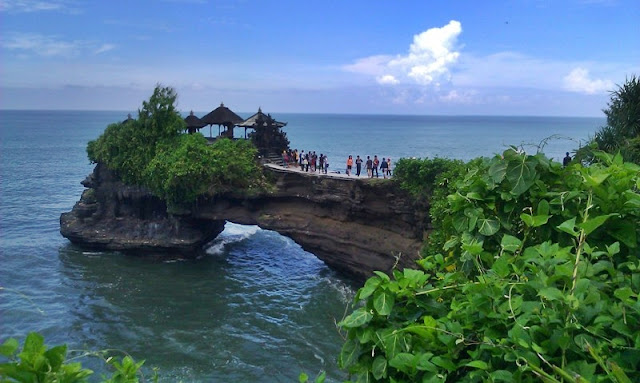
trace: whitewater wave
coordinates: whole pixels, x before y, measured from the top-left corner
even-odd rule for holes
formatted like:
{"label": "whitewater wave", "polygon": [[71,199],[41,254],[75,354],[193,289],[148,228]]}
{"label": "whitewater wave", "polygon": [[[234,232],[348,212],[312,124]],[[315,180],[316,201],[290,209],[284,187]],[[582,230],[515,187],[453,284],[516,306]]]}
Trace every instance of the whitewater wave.
{"label": "whitewater wave", "polygon": [[253,236],[261,230],[257,225],[241,225],[227,222],[224,229],[216,239],[207,245],[205,252],[210,255],[218,255],[223,253],[227,245],[243,241]]}

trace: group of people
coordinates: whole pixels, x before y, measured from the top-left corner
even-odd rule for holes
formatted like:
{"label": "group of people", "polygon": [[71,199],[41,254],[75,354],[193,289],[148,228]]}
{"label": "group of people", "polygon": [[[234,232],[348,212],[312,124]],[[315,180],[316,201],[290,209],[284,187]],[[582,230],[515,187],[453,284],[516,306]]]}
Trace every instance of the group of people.
{"label": "group of people", "polygon": [[302,149],[299,153],[297,149],[293,150],[289,149],[290,150],[284,150],[282,154],[283,165],[286,167],[299,166],[301,171],[310,172],[317,172],[327,174],[329,166],[328,157],[322,153],[318,156],[315,151],[310,151],[306,152]]}
{"label": "group of people", "polygon": [[[328,174],[329,164],[328,157],[322,153],[318,156],[315,151],[298,151],[298,149],[292,149],[282,151],[282,161],[284,167],[299,166],[301,171],[310,172],[318,172],[324,174]],[[392,170],[391,165],[391,158],[383,158],[379,160],[376,154],[372,158],[368,155],[364,161],[358,154],[354,160],[352,155],[349,155],[347,160],[346,175],[351,176],[354,165],[356,171],[355,175],[359,177],[361,174],[363,164],[367,172],[369,178],[378,177],[381,172],[384,178],[391,177]]]}
{"label": "group of people", "polygon": [[373,178],[375,173],[375,178],[379,178],[378,168],[383,175],[383,178],[391,177],[391,158],[382,158],[382,162],[378,158],[376,154],[372,160],[369,155],[365,161],[357,154],[355,161],[352,156],[353,155],[349,155],[347,161],[346,175],[351,175],[353,166],[355,163],[356,172],[356,176],[360,177],[363,161],[367,171],[368,178]]}

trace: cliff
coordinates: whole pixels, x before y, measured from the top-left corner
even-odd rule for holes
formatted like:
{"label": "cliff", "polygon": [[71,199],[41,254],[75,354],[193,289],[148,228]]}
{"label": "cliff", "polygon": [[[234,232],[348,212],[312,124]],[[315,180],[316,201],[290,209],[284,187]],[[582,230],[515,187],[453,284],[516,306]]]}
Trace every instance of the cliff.
{"label": "cliff", "polygon": [[396,263],[400,268],[412,265],[419,255],[428,209],[399,188],[395,182],[379,180],[337,178],[287,171],[273,167],[264,167],[275,184],[275,190],[250,196],[240,192],[199,199],[184,215],[168,215],[165,203],[145,189],[122,184],[115,175],[100,163],[83,183],[87,188],[71,212],[61,214],[61,234],[76,244],[98,248],[134,252],[177,253],[186,256],[197,254],[204,244],[214,239],[223,229],[225,221],[256,225],[292,238],[306,250],[314,254],[332,268],[360,278],[367,277],[375,270],[390,271]]}

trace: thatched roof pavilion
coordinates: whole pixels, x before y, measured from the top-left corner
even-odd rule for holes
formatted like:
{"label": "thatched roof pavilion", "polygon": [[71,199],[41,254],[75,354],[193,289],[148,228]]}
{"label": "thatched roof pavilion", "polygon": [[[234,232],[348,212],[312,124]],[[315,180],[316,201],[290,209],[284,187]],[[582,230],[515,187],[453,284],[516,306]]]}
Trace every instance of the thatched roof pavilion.
{"label": "thatched roof pavilion", "polygon": [[245,139],[247,136],[247,128],[255,129],[262,126],[266,125],[270,125],[274,127],[281,128],[288,124],[285,122],[279,122],[272,118],[270,114],[264,114],[260,107],[257,113],[245,120],[240,123],[236,124],[236,126],[243,127],[245,128]]}
{"label": "thatched roof pavilion", "polygon": [[195,116],[193,111],[191,111],[189,116],[188,116],[183,120],[185,121],[187,126],[187,130],[189,134],[193,134],[194,133],[206,125],[208,125],[201,120],[201,119],[196,116]]}
{"label": "thatched roof pavilion", "polygon": [[211,126],[215,124],[219,126],[219,136],[220,134],[220,126],[225,126],[227,133],[228,137],[233,137],[233,127],[239,123],[243,122],[243,118],[239,116],[221,103],[221,105],[200,119],[206,125],[210,125],[210,138],[211,136]]}

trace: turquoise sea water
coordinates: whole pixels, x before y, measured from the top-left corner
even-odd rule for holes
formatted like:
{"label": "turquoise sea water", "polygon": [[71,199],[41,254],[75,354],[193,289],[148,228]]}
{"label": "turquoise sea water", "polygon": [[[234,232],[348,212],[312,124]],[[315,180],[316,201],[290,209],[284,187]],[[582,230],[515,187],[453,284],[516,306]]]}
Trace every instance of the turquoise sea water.
{"label": "turquoise sea water", "polygon": [[[59,214],[70,210],[84,188],[79,184],[92,170],[85,153],[86,142],[97,137],[109,123],[124,120],[126,112],[0,111],[0,287],[0,342],[9,337],[23,338],[28,331],[42,331],[50,345],[67,342],[73,350],[120,349],[159,368],[163,381],[204,382],[294,382],[302,370],[311,375],[326,369],[331,382],[346,378],[334,363],[342,342],[333,322],[342,318],[357,285],[334,272],[289,239],[272,232],[228,223],[221,237],[209,246],[206,257],[191,261],[160,261],[108,252],[89,251],[72,245],[59,234]],[[543,150],[557,161],[596,131],[605,119],[589,118],[401,116],[274,114],[275,119],[288,122],[286,129],[292,148],[328,153],[332,169],[341,170],[348,155],[391,157],[445,157],[467,159],[501,152],[508,145],[536,144],[555,134],[569,138],[550,140]],[[85,359],[86,365],[103,372],[100,362]],[[238,128],[235,136],[242,136],[244,131]],[[536,151],[533,146],[525,145],[525,149]],[[209,135],[209,127],[201,131]]]}

